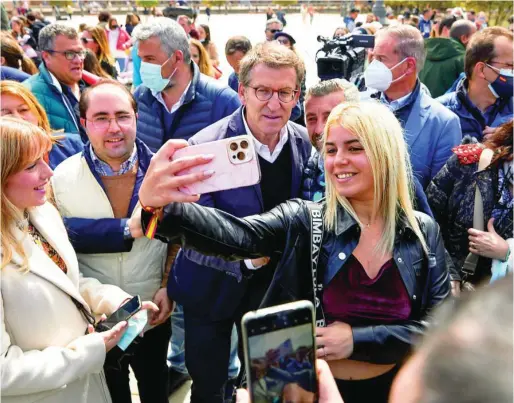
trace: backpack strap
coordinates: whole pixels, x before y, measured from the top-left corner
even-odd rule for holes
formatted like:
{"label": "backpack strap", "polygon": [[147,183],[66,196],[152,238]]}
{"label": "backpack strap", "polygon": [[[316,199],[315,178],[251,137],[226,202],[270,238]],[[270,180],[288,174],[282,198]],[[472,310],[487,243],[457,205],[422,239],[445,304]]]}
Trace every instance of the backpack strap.
{"label": "backpack strap", "polygon": [[307,202],[310,218],[310,239],[311,261],[311,268],[313,291],[313,295],[316,317],[316,327],[325,327],[326,325],[325,318],[322,306],[322,300],[323,282],[318,270],[318,265],[324,232],[324,227],[322,205],[318,203],[311,202]]}

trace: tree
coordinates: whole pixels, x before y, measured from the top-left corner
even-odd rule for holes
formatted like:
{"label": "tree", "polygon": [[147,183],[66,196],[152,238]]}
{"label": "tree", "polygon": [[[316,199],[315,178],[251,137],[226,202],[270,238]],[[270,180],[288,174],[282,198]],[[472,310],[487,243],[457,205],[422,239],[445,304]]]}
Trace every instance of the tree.
{"label": "tree", "polygon": [[205,1],[206,0],[202,1],[202,4],[204,4],[207,6],[212,7],[210,8],[217,6],[219,9],[228,2],[224,1],[226,0],[209,0]]}
{"label": "tree", "polygon": [[272,3],[278,5],[285,7],[288,7],[294,5],[298,3],[298,0],[273,0]]}
{"label": "tree", "polygon": [[148,8],[157,7],[159,4],[159,0],[136,0],[136,5],[140,7]]}
{"label": "tree", "polygon": [[73,1],[71,0],[52,0],[48,3],[53,7],[53,6],[62,7],[73,6]]}

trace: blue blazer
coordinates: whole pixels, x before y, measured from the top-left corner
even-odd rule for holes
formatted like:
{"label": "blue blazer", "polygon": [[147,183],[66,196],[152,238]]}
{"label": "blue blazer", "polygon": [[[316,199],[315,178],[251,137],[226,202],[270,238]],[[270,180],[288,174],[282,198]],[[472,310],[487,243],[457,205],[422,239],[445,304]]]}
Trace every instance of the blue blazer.
{"label": "blue blazer", "polygon": [[[241,281],[241,272],[240,265],[245,262],[228,262],[222,259],[206,256],[191,250],[181,250],[178,254],[168,280],[168,296],[190,310],[194,310],[200,314],[209,314],[213,320],[218,320],[232,316],[240,301],[247,290],[247,280]],[[217,208],[239,217],[263,213],[264,209],[261,187],[257,185],[207,194],[203,195],[198,203],[203,205]],[[305,128],[288,120],[287,127],[289,140],[286,146],[290,146],[292,153],[292,180],[290,198],[301,197],[302,173],[311,152],[311,145]],[[242,117],[242,107],[239,107],[234,113],[204,129],[189,140],[190,144],[198,144],[241,135],[246,133]]]}
{"label": "blue blazer", "polygon": [[403,126],[405,139],[409,149],[410,158],[414,173],[425,189],[431,180],[440,170],[452,155],[452,148],[460,144],[462,137],[459,119],[455,114],[418,89],[418,94],[413,100],[410,114]]}

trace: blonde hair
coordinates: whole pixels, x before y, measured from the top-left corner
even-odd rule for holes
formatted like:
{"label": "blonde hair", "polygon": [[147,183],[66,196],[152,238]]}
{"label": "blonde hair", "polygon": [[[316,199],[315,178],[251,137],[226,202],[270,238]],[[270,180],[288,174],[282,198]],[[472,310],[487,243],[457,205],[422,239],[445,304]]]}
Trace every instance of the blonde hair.
{"label": "blonde hair", "polygon": [[46,132],[50,134],[51,130],[47,115],[43,107],[39,103],[33,94],[24,86],[22,84],[15,81],[5,80],[0,87],[0,95],[9,95],[18,97],[22,99],[24,103],[28,106],[30,110],[37,118],[38,122],[38,126]]}
{"label": "blonde hair", "polygon": [[189,39],[190,44],[194,46],[198,49],[199,53],[199,60],[198,67],[200,72],[211,77],[215,77],[214,69],[212,63],[208,54],[206,50],[200,41],[196,39],[193,38]]}
{"label": "blonde hair", "polygon": [[98,45],[98,54],[96,55],[100,63],[105,60],[110,64],[114,66],[115,62],[114,58],[111,54],[110,48],[108,43],[107,36],[105,31],[102,27],[97,25],[98,26],[88,26],[83,30],[90,33],[92,37]]}
{"label": "blonde hair", "polygon": [[[27,270],[28,259],[19,240],[16,236],[15,229],[23,219],[24,212],[10,202],[6,196],[5,187],[8,179],[25,168],[31,163],[43,157],[52,147],[50,136],[40,128],[28,122],[12,117],[7,116],[0,119],[0,140],[1,190],[0,200],[1,204],[1,244],[2,252],[1,269],[10,263],[14,252],[21,256],[23,260],[20,270]],[[28,228],[20,228],[26,232]]]}
{"label": "blonde hair", "polygon": [[37,117],[39,127],[45,131],[50,137],[52,143],[57,143],[65,137],[61,135],[52,135],[52,130],[45,110],[38,101],[31,91],[19,82],[8,80],[2,80],[0,87],[0,96],[5,95],[9,95],[21,98],[25,104],[29,107],[30,111]]}
{"label": "blonde hair", "polygon": [[[415,216],[412,201],[413,185],[412,170],[402,128],[392,112],[385,106],[377,102],[364,102],[360,103],[342,103],[334,108],[328,118],[325,128],[323,139],[325,145],[331,129],[335,127],[342,127],[350,132],[358,138],[364,149],[370,165],[374,183],[373,219],[380,216],[384,221],[384,230],[381,238],[375,249],[379,253],[392,253],[395,238],[397,221],[404,216],[419,239],[425,252],[429,253],[425,240]],[[325,219],[327,229],[334,230],[337,219],[337,212],[339,204],[362,226],[362,224],[348,199],[338,194],[329,177],[326,183],[326,200],[327,208]]]}

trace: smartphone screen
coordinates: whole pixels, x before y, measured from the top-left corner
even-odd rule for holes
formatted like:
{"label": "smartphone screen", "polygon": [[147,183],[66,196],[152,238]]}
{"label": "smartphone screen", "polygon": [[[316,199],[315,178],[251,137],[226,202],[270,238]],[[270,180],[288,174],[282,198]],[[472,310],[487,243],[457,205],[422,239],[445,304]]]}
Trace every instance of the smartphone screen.
{"label": "smartphone screen", "polygon": [[252,398],[252,403],[277,402],[317,402],[317,385],[315,363],[315,350],[313,316],[313,308],[303,307],[304,308],[291,309],[278,312],[249,320],[245,323],[247,339],[247,358],[249,362],[248,384]]}
{"label": "smartphone screen", "polygon": [[141,301],[139,296],[135,296],[128,301],[119,308],[113,313],[105,320],[104,324],[112,328],[115,325],[121,321],[127,320],[141,309]]}

